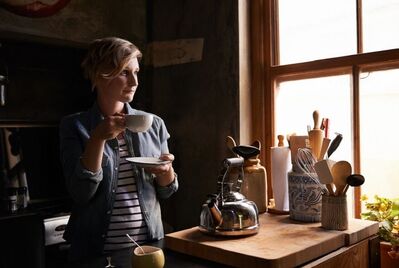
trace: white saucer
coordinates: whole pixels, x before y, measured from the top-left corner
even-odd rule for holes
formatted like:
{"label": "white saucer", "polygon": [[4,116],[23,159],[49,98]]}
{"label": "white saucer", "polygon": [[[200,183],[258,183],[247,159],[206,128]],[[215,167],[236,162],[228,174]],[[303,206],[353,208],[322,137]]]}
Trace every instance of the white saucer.
{"label": "white saucer", "polygon": [[162,160],[158,158],[152,157],[130,157],[125,159],[130,162],[140,167],[154,167],[160,165],[167,164],[171,162],[170,160]]}

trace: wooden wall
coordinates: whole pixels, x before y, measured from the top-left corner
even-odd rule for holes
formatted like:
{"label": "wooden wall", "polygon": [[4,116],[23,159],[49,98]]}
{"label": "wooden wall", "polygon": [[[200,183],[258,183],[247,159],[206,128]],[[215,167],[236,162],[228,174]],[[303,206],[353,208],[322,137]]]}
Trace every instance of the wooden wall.
{"label": "wooden wall", "polygon": [[216,181],[219,174],[222,160],[230,155],[226,148],[225,139],[228,134],[238,140],[239,130],[239,72],[238,33],[238,6],[237,1],[218,1],[208,0],[196,1],[174,0],[168,1],[157,0],[148,2],[148,42],[167,41],[191,38],[204,38],[202,61],[148,69],[147,87],[143,90],[150,90],[152,102],[151,110],[164,118],[172,137],[170,141],[171,152],[176,155],[175,166],[179,176],[180,188],[173,198],[164,203],[164,219],[176,229],[198,225],[201,206],[206,199],[207,194],[215,192],[216,188]]}
{"label": "wooden wall", "polygon": [[[222,160],[230,155],[225,143],[226,136],[230,135],[239,141],[239,97],[238,6],[237,1],[225,0],[221,1],[207,0],[196,1],[176,0],[154,0],[146,2],[146,7],[142,4],[136,5],[137,9],[128,9],[131,15],[126,16],[127,8],[122,15],[113,9],[103,9],[105,18],[118,17],[119,23],[112,24],[112,29],[107,28],[107,35],[121,35],[137,43],[143,52],[149,53],[146,44],[163,41],[198,38],[203,40],[202,58],[198,61],[159,67],[142,63],[140,75],[140,85],[133,106],[158,114],[164,119],[171,135],[170,150],[176,156],[175,169],[179,176],[180,189],[172,198],[162,202],[164,218],[173,231],[198,225],[201,206],[206,199],[206,195],[216,191],[216,181],[219,174]],[[48,66],[42,66],[44,62],[38,57],[31,56],[33,60],[37,59],[40,63],[30,62],[28,68],[39,66],[36,70],[39,74],[45,72],[44,77],[37,77],[34,72],[28,72],[33,84],[27,80],[18,82],[22,86],[18,87],[22,96],[33,88],[39,90],[41,82],[48,92],[59,87],[63,95],[67,94],[65,100],[69,101],[80,90],[87,90],[82,96],[87,96],[89,89],[85,83],[73,84],[74,88],[69,91],[70,87],[63,84],[67,79],[62,73],[62,69],[76,68],[72,71],[74,75],[81,72],[76,60],[72,60],[73,67],[69,64],[65,67],[53,53],[61,53],[65,49],[64,58],[71,52],[79,58],[80,49],[74,54],[75,48],[70,47],[71,43],[63,48],[62,36],[58,35],[49,38],[60,40],[55,48],[47,53],[45,48],[40,48]],[[135,14],[145,18],[146,29],[137,29],[133,26],[125,27],[123,31],[117,27],[122,23],[121,18],[130,25],[130,20]],[[4,24],[0,28],[0,38],[6,33],[7,37],[12,39],[14,28]],[[26,31],[35,34],[38,21],[33,24],[25,23]],[[45,77],[56,71],[60,76],[58,84],[53,78],[47,83]],[[11,15],[2,10],[0,14],[0,22],[8,19]],[[48,40],[39,35],[35,42],[48,44]],[[136,1],[131,0],[125,6],[132,7]],[[24,38],[18,35],[18,42],[24,43]],[[58,119],[50,116],[50,120],[54,123]],[[73,41],[68,34],[65,40]],[[22,19],[16,18],[19,26]],[[95,37],[101,37],[100,33],[95,33]],[[17,114],[23,118],[27,115]],[[141,16],[144,8],[145,16]],[[10,56],[5,61],[11,61]],[[21,113],[15,108],[15,113]],[[22,72],[18,75],[23,78]]]}

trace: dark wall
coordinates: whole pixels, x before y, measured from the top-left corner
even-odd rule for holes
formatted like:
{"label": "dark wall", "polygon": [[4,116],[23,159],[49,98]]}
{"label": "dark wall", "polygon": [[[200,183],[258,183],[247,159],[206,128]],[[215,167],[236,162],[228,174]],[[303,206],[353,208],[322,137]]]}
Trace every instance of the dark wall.
{"label": "dark wall", "polygon": [[0,37],[0,75],[6,76],[7,80],[6,87],[6,100],[5,105],[0,107],[0,118],[1,122],[22,123],[26,122],[35,123],[53,124],[58,125],[59,118],[65,115],[85,109],[90,106],[91,99],[90,84],[83,78],[80,63],[82,61],[85,51],[84,49],[61,46],[57,46],[24,40],[12,40]]}
{"label": "dark wall", "polygon": [[176,156],[175,167],[179,176],[180,187],[178,192],[170,199],[163,203],[164,219],[176,229],[191,227],[198,224],[201,205],[205,201],[207,193],[213,193],[216,189],[216,181],[222,160],[228,156],[225,141],[226,135],[232,135],[237,141],[239,130],[239,85],[238,42],[238,6],[237,1],[220,1],[208,0],[196,1],[174,0],[166,1],[157,0],[147,2],[148,38],[148,42],[169,41],[177,39],[204,38],[202,61],[155,68],[148,68],[147,87],[140,90],[150,90],[152,100],[151,111],[163,117],[171,134],[170,145],[170,150]]}
{"label": "dark wall", "polygon": [[[146,3],[146,36],[139,36],[139,40],[148,40],[148,43],[180,39],[203,38],[204,43],[201,61],[160,67],[142,66],[140,74],[140,86],[132,105],[156,113],[164,119],[171,135],[170,150],[176,157],[174,165],[179,176],[180,189],[172,198],[162,202],[164,218],[175,230],[198,225],[200,210],[207,194],[215,192],[221,161],[229,155],[225,142],[226,135],[230,135],[239,140],[239,81],[238,36],[238,1],[224,0],[220,1],[208,0],[195,1],[173,0],[166,1],[153,0]],[[90,98],[90,93],[86,83],[81,77],[80,64],[82,49],[48,46],[44,44],[36,45],[21,41],[31,52],[27,53],[29,62],[24,62],[24,58],[16,54],[12,57],[3,55],[10,67],[10,74],[18,93],[15,98],[24,98],[31,109],[20,111],[17,106],[11,105],[0,113],[0,119],[6,120],[12,111],[14,119],[23,121],[26,115],[41,121],[43,113],[35,114],[36,109],[42,109],[44,105],[36,106],[41,102],[58,103],[54,106],[47,107],[42,112],[48,112],[47,120],[56,123],[62,114],[73,112],[89,104],[89,102],[76,102],[77,95],[86,100]],[[12,62],[13,57],[19,58],[20,63]],[[46,92],[51,92],[50,98],[44,99]],[[70,71],[73,79],[67,78]],[[5,114],[6,109],[11,109],[9,113]],[[31,80],[24,78],[25,73]],[[50,111],[57,111],[56,116]],[[141,46],[142,51],[147,48]],[[18,68],[23,65],[23,69]]]}

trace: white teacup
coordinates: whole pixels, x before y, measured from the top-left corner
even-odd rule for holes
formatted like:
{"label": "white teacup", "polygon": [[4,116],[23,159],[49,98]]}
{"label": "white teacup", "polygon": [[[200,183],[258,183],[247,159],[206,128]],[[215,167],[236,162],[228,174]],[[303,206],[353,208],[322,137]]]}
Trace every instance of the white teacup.
{"label": "white teacup", "polygon": [[133,132],[144,132],[148,130],[152,124],[153,120],[153,115],[149,114],[140,114],[136,115],[125,115],[126,128]]}
{"label": "white teacup", "polygon": [[[163,268],[165,263],[165,259],[164,257],[163,250],[160,248],[152,246],[144,246],[146,245],[140,247],[136,247],[133,252],[132,259],[132,268]],[[144,254],[141,249],[141,248],[144,250]]]}

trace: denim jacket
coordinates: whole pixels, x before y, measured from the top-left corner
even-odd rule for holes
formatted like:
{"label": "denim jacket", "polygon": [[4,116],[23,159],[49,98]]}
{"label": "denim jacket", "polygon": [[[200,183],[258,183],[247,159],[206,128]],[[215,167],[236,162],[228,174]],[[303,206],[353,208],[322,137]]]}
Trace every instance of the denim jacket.
{"label": "denim jacket", "polygon": [[[62,119],[60,126],[60,145],[61,161],[66,182],[67,188],[74,202],[74,206],[65,232],[63,237],[71,244],[70,251],[70,259],[74,260],[101,255],[103,251],[103,246],[113,208],[117,183],[119,160],[118,143],[116,139],[108,140],[105,145],[102,161],[102,168],[97,172],[91,172],[82,166],[80,158],[92,131],[103,118],[96,103],[92,108],[86,112],[70,115]],[[133,165],[133,171],[136,176],[138,193],[141,209],[148,227],[150,240],[158,240],[163,238],[164,234],[158,198],[167,198],[178,190],[177,175],[171,184],[167,186],[157,185],[154,176]],[[155,114],[151,128],[147,132],[133,133],[128,130],[125,131],[125,138],[131,155],[138,156],[158,157],[163,153],[169,153],[167,139],[170,137],[163,120]],[[128,114],[143,114],[143,111],[132,109],[129,104],[124,104]]]}

